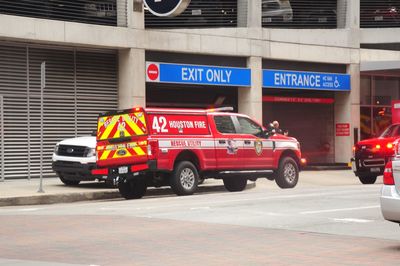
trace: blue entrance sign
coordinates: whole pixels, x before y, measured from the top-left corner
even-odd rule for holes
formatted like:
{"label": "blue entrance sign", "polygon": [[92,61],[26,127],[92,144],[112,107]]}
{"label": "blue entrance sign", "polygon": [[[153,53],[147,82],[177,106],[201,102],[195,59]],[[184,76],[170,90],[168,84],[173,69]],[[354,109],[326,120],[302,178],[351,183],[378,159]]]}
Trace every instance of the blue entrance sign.
{"label": "blue entrance sign", "polygon": [[263,70],[263,87],[268,88],[293,89],[325,90],[328,91],[350,91],[351,89],[350,75],[346,74],[327,73],[309,72],[286,71],[280,70]]}
{"label": "blue entrance sign", "polygon": [[151,82],[174,83],[208,85],[227,86],[236,86],[251,87],[251,70],[244,68],[219,67],[215,66],[207,66],[191,65],[175,64],[151,62],[146,62],[146,81]]}

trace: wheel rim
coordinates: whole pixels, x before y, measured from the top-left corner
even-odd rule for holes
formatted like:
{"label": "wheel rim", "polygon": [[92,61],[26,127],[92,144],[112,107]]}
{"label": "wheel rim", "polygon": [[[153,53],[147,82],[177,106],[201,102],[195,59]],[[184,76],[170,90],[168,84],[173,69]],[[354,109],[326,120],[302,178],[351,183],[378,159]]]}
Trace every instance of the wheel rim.
{"label": "wheel rim", "polygon": [[194,186],[195,180],[195,175],[192,169],[188,168],[184,168],[181,173],[180,178],[182,186],[186,189],[190,189]]}
{"label": "wheel rim", "polygon": [[296,177],[296,170],[294,165],[290,163],[289,163],[285,165],[284,170],[284,177],[289,183],[293,183],[295,181]]}

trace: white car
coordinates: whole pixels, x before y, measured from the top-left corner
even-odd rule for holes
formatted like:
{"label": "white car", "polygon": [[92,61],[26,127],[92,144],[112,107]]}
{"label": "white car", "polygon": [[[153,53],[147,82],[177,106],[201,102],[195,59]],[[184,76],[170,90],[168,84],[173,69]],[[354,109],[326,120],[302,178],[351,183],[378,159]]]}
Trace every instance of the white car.
{"label": "white car", "polygon": [[52,169],[58,176],[65,185],[78,185],[82,181],[89,181],[97,179],[91,174],[91,170],[96,167],[96,154],[95,150],[96,146],[96,136],[85,136],[74,138],[66,139],[56,144],[56,146],[52,158]]}
{"label": "white car", "polygon": [[262,0],[262,22],[264,23],[268,23],[278,21],[288,22],[292,21],[293,17],[293,11],[289,0]]}
{"label": "white car", "polygon": [[381,191],[380,204],[381,202],[381,211],[383,216],[386,220],[400,224],[400,146],[398,143],[399,139],[395,143],[395,156],[393,160],[388,162],[385,167],[383,180],[384,184]]}

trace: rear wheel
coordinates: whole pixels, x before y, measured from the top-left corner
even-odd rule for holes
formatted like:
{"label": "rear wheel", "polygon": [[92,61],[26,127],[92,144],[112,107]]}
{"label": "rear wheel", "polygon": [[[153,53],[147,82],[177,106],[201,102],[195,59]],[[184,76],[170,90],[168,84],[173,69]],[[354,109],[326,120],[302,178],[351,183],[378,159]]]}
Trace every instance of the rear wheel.
{"label": "rear wheel", "polygon": [[242,177],[225,177],[224,179],[223,177],[223,182],[226,189],[231,192],[236,192],[243,191],[245,188],[247,184],[247,179]]}
{"label": "rear wheel", "polygon": [[75,186],[79,184],[81,182],[78,180],[70,180],[63,177],[62,174],[58,174],[59,177],[62,182],[66,185],[71,186]]}
{"label": "rear wheel", "polygon": [[293,158],[289,157],[285,157],[281,159],[275,180],[277,184],[280,188],[292,188],[296,186],[298,182],[299,175],[299,171],[298,166],[296,162]]}
{"label": "rear wheel", "polygon": [[145,194],[147,190],[147,185],[145,181],[146,180],[141,179],[127,180],[125,178],[118,183],[118,188],[121,195],[126,199],[137,199],[142,198]]}
{"label": "rear wheel", "polygon": [[171,187],[175,194],[180,195],[192,195],[196,190],[198,185],[199,175],[197,170],[193,163],[186,161],[182,161],[177,163],[171,177],[170,181]]}
{"label": "rear wheel", "polygon": [[359,176],[359,179],[362,184],[374,184],[376,182],[377,176],[375,175],[370,175],[366,176]]}

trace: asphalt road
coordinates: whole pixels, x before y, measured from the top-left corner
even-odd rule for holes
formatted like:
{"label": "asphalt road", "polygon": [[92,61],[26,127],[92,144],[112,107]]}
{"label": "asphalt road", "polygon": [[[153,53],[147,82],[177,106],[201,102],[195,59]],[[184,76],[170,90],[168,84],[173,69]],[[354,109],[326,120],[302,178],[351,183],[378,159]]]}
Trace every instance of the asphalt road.
{"label": "asphalt road", "polygon": [[400,258],[400,229],[398,225],[383,220],[380,210],[379,201],[381,179],[374,185],[361,185],[350,171],[307,171],[301,173],[299,184],[296,188],[287,190],[279,189],[274,182],[259,179],[255,188],[238,193],[210,190],[192,196],[178,197],[168,193],[148,196],[140,200],[127,201],[121,199],[80,203],[0,208],[0,257],[0,265],[72,265],[279,265],[398,265]]}

